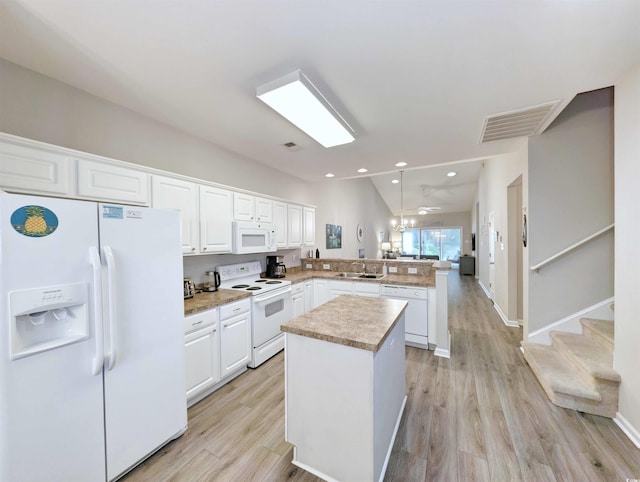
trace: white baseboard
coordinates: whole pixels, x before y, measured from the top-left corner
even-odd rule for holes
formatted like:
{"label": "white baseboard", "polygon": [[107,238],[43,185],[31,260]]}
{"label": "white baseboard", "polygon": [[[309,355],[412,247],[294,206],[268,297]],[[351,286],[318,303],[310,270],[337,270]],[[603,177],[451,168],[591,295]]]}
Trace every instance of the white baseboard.
{"label": "white baseboard", "polygon": [[448,334],[447,347],[445,348],[441,347],[437,347],[434,352],[434,355],[440,357],[446,358],[450,358],[451,336],[450,331]]}
{"label": "white baseboard", "polygon": [[492,304],[505,325],[511,327],[519,327],[520,325],[517,321],[509,320],[508,318],[501,309],[497,303]]}
{"label": "white baseboard", "polygon": [[487,297],[487,298],[492,299],[489,291],[484,285],[481,280],[478,280],[478,284],[479,284],[481,288],[484,292]]}
{"label": "white baseboard", "polygon": [[614,301],[614,297],[611,297],[559,320],[548,325],[529,334],[527,341],[547,345],[551,344],[550,331],[559,331],[573,333],[582,333],[582,326],[579,319],[584,317],[613,320],[613,312],[609,307]]}
{"label": "white baseboard", "polygon": [[627,436],[635,445],[640,450],[640,431],[633,427],[629,421],[618,412],[617,413],[613,420]]}

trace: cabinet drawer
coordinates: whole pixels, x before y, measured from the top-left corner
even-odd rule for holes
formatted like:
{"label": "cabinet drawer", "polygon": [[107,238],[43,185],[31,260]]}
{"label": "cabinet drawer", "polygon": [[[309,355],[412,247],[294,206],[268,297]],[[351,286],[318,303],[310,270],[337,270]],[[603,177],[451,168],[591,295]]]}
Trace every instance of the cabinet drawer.
{"label": "cabinet drawer", "polygon": [[220,320],[225,320],[231,317],[250,311],[251,305],[250,299],[243,299],[243,300],[227,304],[220,307]]}
{"label": "cabinet drawer", "polygon": [[184,333],[188,333],[197,329],[200,329],[207,326],[215,324],[218,320],[218,312],[216,308],[209,310],[186,316],[184,319]]}
{"label": "cabinet drawer", "polygon": [[303,293],[305,288],[303,283],[292,284],[292,295]]}

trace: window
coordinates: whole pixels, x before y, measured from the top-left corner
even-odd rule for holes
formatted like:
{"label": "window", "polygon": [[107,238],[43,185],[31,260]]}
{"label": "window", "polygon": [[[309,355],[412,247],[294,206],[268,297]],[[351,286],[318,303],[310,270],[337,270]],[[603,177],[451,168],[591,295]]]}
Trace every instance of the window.
{"label": "window", "polygon": [[407,229],[402,234],[402,253],[408,255],[424,255],[439,256],[439,260],[446,260],[458,262],[461,251],[461,228],[427,228],[423,229]]}

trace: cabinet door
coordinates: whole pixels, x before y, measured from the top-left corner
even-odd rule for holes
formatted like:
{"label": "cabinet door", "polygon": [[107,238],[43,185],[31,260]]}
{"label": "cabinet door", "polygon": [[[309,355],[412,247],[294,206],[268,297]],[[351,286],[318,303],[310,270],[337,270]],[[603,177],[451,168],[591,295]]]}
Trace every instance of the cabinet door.
{"label": "cabinet door", "polygon": [[313,309],[314,307],[314,289],[313,280],[304,282],[304,303],[305,313]]}
{"label": "cabinet door", "polygon": [[274,218],[273,217],[273,202],[271,199],[256,197],[255,200],[255,211],[256,221],[272,223]]}
{"label": "cabinet door", "polygon": [[380,297],[380,286],[378,283],[360,282],[353,282],[353,294],[355,295],[367,297]]}
{"label": "cabinet door", "polygon": [[345,294],[352,294],[353,292],[352,282],[344,281],[329,281],[330,296],[330,300],[340,295]]}
{"label": "cabinet door", "polygon": [[255,200],[254,196],[242,193],[233,192],[233,219],[240,221],[255,221]]}
{"label": "cabinet door", "polygon": [[304,294],[300,293],[292,296],[293,318],[299,316],[305,313]]}
{"label": "cabinet door", "polygon": [[198,250],[198,186],[191,182],[160,176],[152,175],[152,208],[178,209],[181,213],[182,241],[183,254],[195,254]]}
{"label": "cabinet door", "polygon": [[232,243],[232,208],[233,199],[231,191],[200,185],[200,204],[199,208],[200,226],[200,253],[222,253],[231,251]]}
{"label": "cabinet door", "polygon": [[329,295],[328,280],[318,279],[314,279],[314,294],[313,298],[314,304],[314,308],[323,304],[329,300]]}
{"label": "cabinet door", "polygon": [[303,246],[311,246],[315,245],[315,208],[305,207],[303,209]]}
{"label": "cabinet door", "polygon": [[221,324],[221,376],[224,377],[243,367],[248,365],[250,358],[251,339],[250,332],[250,313],[245,313],[220,322]]}
{"label": "cabinet door", "polygon": [[145,205],[149,205],[149,195],[148,191],[149,177],[147,173],[133,169],[89,160],[79,159],[77,163],[78,191],[79,197],[100,200]]}
{"label": "cabinet door", "polygon": [[53,194],[70,194],[70,183],[71,161],[67,156],[41,149],[37,149],[8,143],[0,142],[0,187],[10,191],[26,192],[36,194],[40,193]]}
{"label": "cabinet door", "polygon": [[279,248],[284,248],[288,247],[287,235],[288,227],[287,218],[288,220],[287,211],[287,203],[275,201],[273,204],[273,220],[276,230],[276,246]]}
{"label": "cabinet door", "polygon": [[191,333],[185,337],[186,387],[186,395],[188,400],[191,399],[216,383],[220,380],[219,345],[218,329],[217,324]]}
{"label": "cabinet door", "polygon": [[297,205],[288,204],[288,247],[297,247],[302,246],[302,237],[303,233],[302,207]]}

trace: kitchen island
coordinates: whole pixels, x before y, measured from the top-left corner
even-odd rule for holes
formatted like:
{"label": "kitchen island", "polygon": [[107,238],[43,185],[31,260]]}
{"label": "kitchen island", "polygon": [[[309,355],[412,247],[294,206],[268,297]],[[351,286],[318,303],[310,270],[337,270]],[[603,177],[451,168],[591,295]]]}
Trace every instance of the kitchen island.
{"label": "kitchen island", "polygon": [[383,479],[406,401],[404,331],[404,313],[407,301],[342,295],[281,326],[285,335],[285,406],[286,440],[294,446],[294,455],[292,463],[328,481],[379,481]]}

